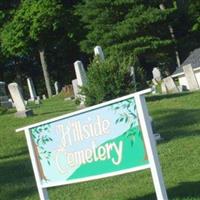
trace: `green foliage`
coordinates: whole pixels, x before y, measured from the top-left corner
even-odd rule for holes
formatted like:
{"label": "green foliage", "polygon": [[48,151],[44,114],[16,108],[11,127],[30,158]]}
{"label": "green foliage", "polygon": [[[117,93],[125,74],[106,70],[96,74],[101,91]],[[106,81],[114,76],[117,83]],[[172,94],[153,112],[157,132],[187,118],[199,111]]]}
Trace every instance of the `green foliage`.
{"label": "green foliage", "polygon": [[[118,123],[128,123],[129,127],[131,128],[137,125],[133,123],[136,121],[133,121],[137,118],[137,114],[136,107],[135,103],[133,99],[129,99],[118,103],[118,104],[113,105],[113,110],[119,114],[119,118],[117,119],[115,123],[117,124]],[[126,112],[123,111],[126,110]]]}
{"label": "green foliage", "polygon": [[[18,5],[20,0],[1,0],[0,3],[0,32],[2,31],[2,27],[8,22],[6,21],[9,21],[12,16],[14,12],[14,11]],[[5,71],[4,65],[6,62],[7,61],[5,56],[4,56],[1,47],[0,50],[0,79],[2,80],[4,69]],[[1,38],[0,40],[0,48],[1,46]],[[9,73],[12,74],[12,72]],[[6,78],[5,79],[6,81]]]}
{"label": "green foliage", "polygon": [[[152,68],[160,65],[158,57],[159,58],[160,52],[165,53],[165,59],[166,59],[173,50],[173,42],[169,34],[168,23],[174,20],[171,16],[178,11],[176,8],[170,7],[163,11],[159,9],[159,1],[148,1],[128,0],[124,1],[118,0],[83,0],[83,3],[77,6],[76,13],[80,16],[82,21],[85,23],[87,30],[87,37],[80,44],[83,51],[90,53],[92,48],[97,45],[101,45],[106,53],[106,55],[112,55],[115,50],[124,52],[125,56],[137,55],[142,66],[151,73]],[[166,62],[165,67],[168,66]]]}
{"label": "green foliage", "polygon": [[15,10],[18,6],[20,2],[20,0],[1,0],[0,3],[0,28],[11,18]]}
{"label": "green foliage", "polygon": [[[176,43],[182,63],[191,51],[200,46],[200,19],[199,15],[200,11],[200,0],[154,0],[150,1],[144,0],[89,0],[75,1],[53,0],[1,0],[0,7],[0,41],[2,49],[0,52],[0,78],[9,82],[16,80],[16,76],[15,65],[20,66],[22,77],[29,76],[37,77],[39,81],[36,86],[36,90],[44,92],[44,85],[41,80],[41,71],[38,67],[40,64],[37,53],[39,47],[44,46],[50,76],[54,80],[61,80],[63,85],[70,82],[74,76],[74,69],[72,63],[78,58],[83,58],[87,63],[86,55],[79,51],[78,44],[80,44],[82,50],[91,56],[93,46],[101,45],[106,56],[113,55],[113,51],[122,52],[127,56],[133,56],[137,55],[139,64],[148,75],[148,79],[152,78],[152,67],[159,67],[164,74],[168,75],[174,71],[176,66],[174,51],[174,43]],[[173,28],[176,39],[176,42],[172,41],[170,35],[168,27],[169,23]],[[166,10],[162,12],[159,8],[159,3],[164,3]],[[72,11],[75,4],[79,4],[76,8],[74,14]]]}
{"label": "green foliage", "polygon": [[48,72],[48,66],[45,55],[47,47],[54,42],[56,36],[56,32],[61,25],[65,26],[64,25],[63,20],[65,12],[63,5],[60,0],[25,0],[21,2],[19,7],[14,14],[13,19],[8,22],[3,28],[1,36],[2,47],[4,54],[9,57],[20,57],[30,55],[34,51],[39,51],[40,55],[41,63],[43,69],[46,88],[48,93],[48,97],[52,95],[50,84],[50,80]]}
{"label": "green foliage", "polygon": [[95,58],[91,64],[89,66],[87,75],[88,79],[87,85],[82,88],[82,92],[86,97],[86,104],[88,105],[92,105],[105,101],[124,95],[134,91],[135,86],[134,86],[132,77],[130,75],[130,66],[134,66],[134,60],[130,57],[128,58],[119,56],[115,55],[117,56],[112,56],[108,58],[107,57],[105,61],[102,61],[97,58]]}
{"label": "green foliage", "polygon": [[137,123],[137,112],[135,102],[133,99],[130,99],[126,100],[114,105],[113,108],[113,109],[117,114],[118,112],[119,117],[118,118],[115,122],[116,124],[121,123],[126,123],[129,125],[129,129],[124,133],[124,136],[128,137],[130,139],[131,145],[133,145],[135,140],[135,135],[137,134],[141,134],[139,130],[141,130],[140,129]]}
{"label": "green foliage", "polygon": [[34,0],[30,1],[28,0],[24,0],[14,14],[13,19],[7,23],[4,27],[1,35],[2,41],[2,47],[5,53],[5,54],[17,56],[27,55],[29,51],[31,46],[35,43],[38,47],[38,48],[46,46],[52,36],[52,33],[56,31],[61,24],[63,16],[64,10],[62,5],[59,0]]}
{"label": "green foliage", "polygon": [[195,31],[200,31],[200,14],[199,16],[200,10],[200,1],[198,0],[189,0],[189,10],[188,8],[190,18],[191,20],[192,26],[192,30]]}
{"label": "green foliage", "polygon": [[1,40],[2,44],[1,44],[4,55],[8,56],[9,57],[11,55],[21,56],[22,55],[26,55],[28,51],[28,41],[24,32],[22,28],[23,26],[23,24],[19,25],[17,21],[12,21],[12,22],[7,24],[4,28],[1,35]]}
{"label": "green foliage", "polygon": [[50,162],[49,160],[51,156],[51,152],[46,149],[46,145],[53,140],[51,139],[53,138],[49,137],[49,134],[50,124],[47,124],[43,125],[36,127],[31,130],[31,135],[33,139],[33,140],[39,149],[39,156],[41,160],[45,159],[50,166]]}

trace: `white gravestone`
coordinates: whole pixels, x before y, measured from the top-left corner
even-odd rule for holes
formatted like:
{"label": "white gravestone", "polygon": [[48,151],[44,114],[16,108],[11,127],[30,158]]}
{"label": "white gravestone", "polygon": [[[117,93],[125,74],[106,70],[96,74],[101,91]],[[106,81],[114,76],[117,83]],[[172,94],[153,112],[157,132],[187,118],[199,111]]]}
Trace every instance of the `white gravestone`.
{"label": "white gravestone", "polygon": [[162,80],[161,73],[159,69],[160,68],[154,67],[152,73],[153,75],[153,79],[159,82]]}
{"label": "white gravestone", "polygon": [[[79,93],[80,91],[80,87],[84,86],[87,82],[87,78],[85,70],[81,61],[76,61],[74,64],[75,71],[77,79],[77,83],[79,88]],[[81,99],[81,104],[83,104],[85,100],[85,96],[79,94],[79,98]]]}
{"label": "white gravestone", "polygon": [[162,94],[167,94],[167,90],[166,86],[164,82],[162,82],[161,85],[161,90]]}
{"label": "white gravestone", "polygon": [[78,86],[82,86],[86,84],[87,82],[87,78],[85,70],[83,65],[81,61],[76,61],[74,64],[75,71],[77,79]]}
{"label": "white gravestone", "polygon": [[57,96],[59,93],[59,86],[58,81],[55,81],[54,86],[56,94]]}
{"label": "white gravestone", "polygon": [[15,107],[14,103],[10,97],[8,100],[11,104],[13,108]]}
{"label": "white gravestone", "polygon": [[78,96],[79,91],[77,79],[73,79],[75,80],[72,80],[72,84],[74,95],[74,97],[75,99],[79,97]]}
{"label": "white gravestone", "polygon": [[11,96],[13,100],[17,111],[16,116],[19,117],[24,117],[31,116],[33,114],[32,110],[27,110],[25,104],[23,97],[21,93],[21,89],[19,87],[17,83],[10,83],[8,86],[9,91]]}
{"label": "white gravestone", "polygon": [[94,54],[95,56],[99,56],[99,57],[101,60],[105,60],[104,54],[102,50],[101,46],[96,46],[94,49]]}
{"label": "white gravestone", "polygon": [[47,99],[45,94],[43,94],[42,97],[43,100],[46,100]]}
{"label": "white gravestone", "polygon": [[156,88],[156,86],[154,84],[152,87],[152,94],[156,94],[157,93]]}
{"label": "white gravestone", "polygon": [[33,101],[37,98],[36,92],[35,89],[33,82],[31,78],[27,78],[27,82],[30,96],[30,100]]}
{"label": "white gravestone", "polygon": [[166,87],[167,91],[167,93],[178,93],[179,91],[172,78],[170,76],[168,77],[163,79],[163,81]]}
{"label": "white gravestone", "polygon": [[132,66],[130,68],[130,76],[132,79],[132,83],[134,87],[134,91],[136,91],[137,90],[136,83],[135,68]]}
{"label": "white gravestone", "polygon": [[199,89],[199,86],[192,68],[191,64],[183,66],[183,70],[187,81],[188,83],[189,89],[190,91],[194,91]]}
{"label": "white gravestone", "polygon": [[0,82],[0,106],[4,107],[5,108],[11,108],[12,107],[12,103],[10,102],[6,93],[6,91],[5,86],[6,86],[5,82]]}
{"label": "white gravestone", "polygon": [[155,86],[159,85],[158,84],[158,83],[153,77],[152,81]]}
{"label": "white gravestone", "polygon": [[36,105],[37,103],[37,105],[41,104],[41,101],[40,96],[37,96],[36,100],[34,101]]}
{"label": "white gravestone", "polygon": [[182,92],[187,91],[187,87],[184,85],[179,85],[178,88],[179,92]]}
{"label": "white gravestone", "polygon": [[41,104],[39,103],[41,102],[37,99],[33,102],[37,105]]}

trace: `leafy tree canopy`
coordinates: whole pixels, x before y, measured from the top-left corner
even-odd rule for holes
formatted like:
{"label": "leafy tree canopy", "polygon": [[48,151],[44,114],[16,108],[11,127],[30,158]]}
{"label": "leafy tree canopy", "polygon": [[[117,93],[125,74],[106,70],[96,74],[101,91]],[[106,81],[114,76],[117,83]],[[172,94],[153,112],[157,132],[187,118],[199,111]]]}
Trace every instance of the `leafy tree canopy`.
{"label": "leafy tree canopy", "polygon": [[200,29],[200,1],[198,0],[189,0],[188,4],[189,6],[189,13],[192,24],[192,30],[195,31],[199,31]]}
{"label": "leafy tree canopy", "polygon": [[52,32],[56,31],[61,24],[62,15],[64,14],[64,10],[62,5],[59,0],[24,0],[20,5],[19,9],[15,13],[13,19],[7,23],[4,27],[1,35],[2,41],[2,47],[5,53],[9,55],[14,55],[20,56],[25,55],[29,52],[31,45],[36,44],[38,47],[47,45],[47,41],[51,41]]}
{"label": "leafy tree canopy", "polygon": [[86,25],[88,32],[86,40],[80,43],[83,50],[89,53],[90,49],[97,44],[102,45],[109,52],[116,48],[122,51],[127,51],[127,54],[134,53],[142,53],[149,49],[155,49],[172,44],[169,35],[166,30],[166,22],[171,14],[175,12],[175,8],[167,9],[164,12],[159,9],[159,5],[157,1],[148,1],[128,0],[124,1],[118,0],[98,0],[94,1],[90,0],[84,0],[82,4],[77,7],[77,12],[81,17],[82,20]]}
{"label": "leafy tree canopy", "polygon": [[[84,0],[81,4],[76,7],[76,14],[79,15],[84,23],[87,30],[87,35],[85,40],[81,41],[80,45],[83,51],[90,53],[94,46],[98,45],[102,46],[107,56],[110,55],[117,51],[119,55],[123,53],[127,56],[133,55],[131,56],[137,55],[142,66],[151,74],[151,70],[153,66],[157,66],[161,67],[163,64],[171,67],[171,62],[175,63],[174,48],[173,50],[174,40],[171,38],[168,26],[173,20],[173,17],[177,11],[177,8],[173,6],[173,2],[165,1],[164,2],[168,6],[165,10],[160,10],[159,5],[162,1],[154,0],[150,1],[144,0],[91,0]],[[171,60],[166,58],[171,56]]]}

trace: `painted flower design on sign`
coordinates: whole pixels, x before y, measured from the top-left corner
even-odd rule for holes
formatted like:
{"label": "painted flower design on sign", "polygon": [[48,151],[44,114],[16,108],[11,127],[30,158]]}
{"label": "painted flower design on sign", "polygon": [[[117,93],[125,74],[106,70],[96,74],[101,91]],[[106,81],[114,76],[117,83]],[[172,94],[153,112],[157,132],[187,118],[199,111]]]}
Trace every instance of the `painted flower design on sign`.
{"label": "painted flower design on sign", "polygon": [[137,134],[141,135],[139,129],[138,124],[136,124],[137,118],[137,112],[135,103],[133,99],[128,99],[112,106],[112,108],[119,116],[115,122],[116,124],[121,123],[126,123],[129,125],[129,129],[123,134],[126,136],[129,138],[130,138],[131,144],[132,146],[134,143],[136,134]]}
{"label": "painted flower design on sign", "polygon": [[50,124],[43,124],[45,125],[38,126],[34,128],[31,129],[31,134],[33,141],[33,145],[36,157],[37,163],[41,177],[42,179],[47,180],[47,179],[44,174],[41,164],[40,160],[46,160],[49,166],[51,164],[50,160],[51,154],[53,152],[48,151],[46,147],[49,143],[53,141],[51,137],[49,137],[50,129]]}

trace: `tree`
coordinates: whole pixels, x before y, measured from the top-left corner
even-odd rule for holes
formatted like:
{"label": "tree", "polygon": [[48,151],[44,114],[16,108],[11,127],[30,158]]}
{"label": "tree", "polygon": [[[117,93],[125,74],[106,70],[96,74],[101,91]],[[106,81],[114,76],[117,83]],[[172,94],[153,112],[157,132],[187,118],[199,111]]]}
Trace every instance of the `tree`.
{"label": "tree", "polygon": [[[1,30],[3,26],[11,17],[13,13],[13,12],[19,4],[19,1],[21,0],[1,0],[0,5],[0,30]],[[4,71],[6,59],[3,55],[1,48],[0,50],[0,80],[3,80],[4,76]]]}
{"label": "tree", "polygon": [[200,31],[200,14],[199,16],[200,10],[200,1],[196,0],[188,0],[189,2],[189,15],[191,20],[192,26],[192,30],[195,31]]}
{"label": "tree", "polygon": [[174,0],[177,6],[177,11],[176,16],[173,16],[174,20],[172,26],[175,27],[175,32],[178,48],[180,53],[181,59],[182,60],[186,59],[190,53],[192,51],[196,48],[199,48],[200,42],[200,32],[195,28],[198,23],[198,19],[200,10],[199,11],[200,6],[200,2],[197,0]]}
{"label": "tree", "polygon": [[62,20],[67,18],[64,17],[66,13],[62,4],[59,0],[36,0],[28,1],[30,0],[25,0],[21,2],[19,7],[14,14],[14,16],[4,27],[1,35],[2,41],[2,46],[4,53],[8,56],[23,56],[28,55],[33,48],[37,50],[39,54],[47,91],[49,97],[52,96],[50,81],[46,56],[46,49],[51,41],[55,39],[56,34],[60,27],[64,24]]}
{"label": "tree", "polygon": [[[85,105],[92,105],[96,104],[113,99],[114,98],[122,96],[131,92],[135,91],[137,85],[137,89],[142,89],[145,85],[144,79],[143,75],[144,73],[142,69],[136,65],[136,61],[131,57],[120,57],[117,55],[113,56],[107,57],[104,61],[100,61],[98,57],[93,60],[93,62],[89,64],[87,75],[88,80],[86,84],[82,88],[82,94],[86,96],[85,101]],[[130,66],[134,66],[136,79],[136,84],[130,74]]]}
{"label": "tree", "polygon": [[130,0],[123,1],[117,0],[85,0],[78,6],[75,13],[81,16],[81,20],[86,24],[87,38],[80,43],[82,49],[88,53],[96,44],[101,45],[107,54],[112,54],[113,51],[124,52],[128,55],[136,55],[143,66],[151,74],[152,67],[156,65],[160,67],[164,64],[165,66],[173,64],[175,65],[175,58],[168,63],[168,59],[174,52],[173,46],[174,42],[169,33],[168,28],[169,20],[171,20],[170,16],[176,12],[176,8],[168,8],[164,11],[160,10],[159,5],[160,1]]}
{"label": "tree", "polygon": [[[180,68],[181,64],[178,48],[177,47],[175,33],[174,29],[171,24],[168,24],[168,28],[171,36],[171,38],[175,45],[174,44],[175,48],[175,55],[178,68],[179,66]],[[166,8],[163,2],[161,2],[159,6],[162,11],[165,11],[166,9]]]}

